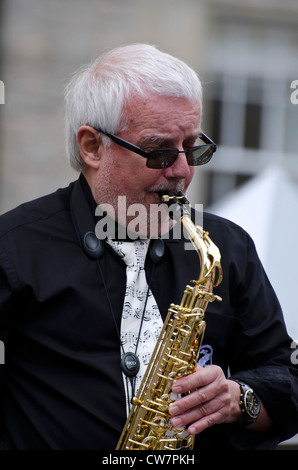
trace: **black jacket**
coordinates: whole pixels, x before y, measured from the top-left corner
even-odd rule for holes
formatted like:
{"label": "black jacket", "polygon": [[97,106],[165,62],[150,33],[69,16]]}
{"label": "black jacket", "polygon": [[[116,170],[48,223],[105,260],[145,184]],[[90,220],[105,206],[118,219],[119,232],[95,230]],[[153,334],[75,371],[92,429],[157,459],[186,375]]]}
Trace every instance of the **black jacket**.
{"label": "black jacket", "polygon": [[[70,209],[70,202],[74,186],[79,187],[80,197],[87,201],[91,212],[94,202],[82,176],[77,182],[52,194],[23,205],[0,217],[0,338],[5,348],[5,364],[0,366],[0,449],[114,449],[125,421],[125,400],[120,365],[120,351],[119,340],[103,284],[103,277],[119,328],[125,289],[125,265],[108,245],[99,261],[103,276],[98,268],[97,261],[87,256],[82,247],[79,232]],[[273,435],[260,435],[232,426],[222,425],[214,426],[196,438],[197,446],[206,449],[269,448],[298,431],[297,390],[297,366],[291,363],[291,341],[286,332],[280,306],[258,258],[251,238],[239,227],[229,221],[204,213],[204,228],[221,251],[224,277],[222,284],[214,290],[224,301],[209,304],[206,315],[207,326],[200,363],[221,365],[225,373],[240,378],[255,389],[275,422],[276,428]],[[171,302],[179,303],[186,285],[199,274],[198,257],[194,251],[184,250],[184,240],[165,240],[165,253],[161,262],[153,265],[155,270],[151,288],[164,319]],[[153,264],[147,255],[145,268],[149,279]]]}

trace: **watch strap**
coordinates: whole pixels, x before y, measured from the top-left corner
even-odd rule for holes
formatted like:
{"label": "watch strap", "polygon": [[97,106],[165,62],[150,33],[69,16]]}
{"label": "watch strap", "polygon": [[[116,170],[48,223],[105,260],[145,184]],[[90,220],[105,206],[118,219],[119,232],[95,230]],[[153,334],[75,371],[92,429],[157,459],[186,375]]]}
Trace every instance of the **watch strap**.
{"label": "watch strap", "polygon": [[[255,422],[258,417],[260,410],[260,401],[258,397],[252,388],[247,384],[237,379],[231,379],[240,385],[240,398],[239,405],[242,412],[243,418],[242,426],[246,426]],[[251,398],[253,398],[255,405],[253,408],[250,408],[250,404],[248,403],[246,398],[249,393]]]}

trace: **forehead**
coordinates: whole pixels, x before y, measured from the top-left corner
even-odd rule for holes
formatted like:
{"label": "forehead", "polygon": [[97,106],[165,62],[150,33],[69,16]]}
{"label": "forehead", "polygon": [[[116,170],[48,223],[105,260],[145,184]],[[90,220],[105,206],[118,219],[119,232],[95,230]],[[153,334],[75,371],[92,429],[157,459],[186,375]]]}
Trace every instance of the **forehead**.
{"label": "forehead", "polygon": [[162,96],[154,94],[143,96],[135,95],[123,106],[123,114],[127,129],[131,133],[143,134],[150,130],[153,133],[161,134],[166,133],[171,133],[179,131],[190,132],[199,132],[201,111],[199,101],[195,102],[189,100],[185,98],[181,98]]}

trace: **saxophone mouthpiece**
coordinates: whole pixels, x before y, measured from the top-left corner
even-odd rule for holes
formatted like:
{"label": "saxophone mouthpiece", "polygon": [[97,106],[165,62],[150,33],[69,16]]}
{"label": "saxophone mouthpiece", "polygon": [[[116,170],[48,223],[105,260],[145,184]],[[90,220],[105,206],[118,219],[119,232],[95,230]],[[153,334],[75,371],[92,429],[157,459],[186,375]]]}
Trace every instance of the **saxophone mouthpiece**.
{"label": "saxophone mouthpiece", "polygon": [[185,204],[189,204],[189,202],[185,195],[180,191],[176,193],[176,194],[171,191],[165,191],[160,193],[162,194],[161,198],[162,202],[169,204],[170,203],[174,204],[178,204],[182,205]]}
{"label": "saxophone mouthpiece", "polygon": [[171,191],[161,192],[161,201],[167,205],[169,210],[169,217],[174,220],[179,221],[182,215],[189,215],[189,206],[190,208],[189,202],[185,195],[181,191],[174,193]]}

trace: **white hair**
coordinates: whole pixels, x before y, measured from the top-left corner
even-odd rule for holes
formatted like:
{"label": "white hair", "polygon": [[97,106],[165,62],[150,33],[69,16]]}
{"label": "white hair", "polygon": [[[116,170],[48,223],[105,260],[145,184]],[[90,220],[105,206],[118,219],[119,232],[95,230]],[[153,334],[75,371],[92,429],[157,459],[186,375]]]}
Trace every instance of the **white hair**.
{"label": "white hair", "polygon": [[133,92],[143,96],[147,93],[155,93],[163,96],[182,97],[195,101],[199,101],[202,109],[202,88],[201,83],[196,73],[182,61],[166,53],[162,52],[153,46],[144,44],[136,44],[114,49],[98,58],[90,64],[79,69],[71,79],[65,90],[65,112],[66,152],[72,167],[76,170],[81,171],[83,164],[77,141],[77,133],[80,126],[87,125],[114,133],[125,129],[125,123],[122,112],[123,106]]}

